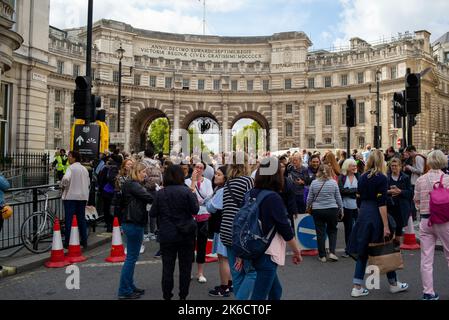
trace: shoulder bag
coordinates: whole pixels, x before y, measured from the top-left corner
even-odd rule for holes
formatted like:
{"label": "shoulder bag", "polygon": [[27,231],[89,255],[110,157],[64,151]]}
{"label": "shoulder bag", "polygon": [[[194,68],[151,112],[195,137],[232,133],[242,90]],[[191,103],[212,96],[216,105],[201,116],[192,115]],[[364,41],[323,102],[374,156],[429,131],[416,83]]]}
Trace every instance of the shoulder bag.
{"label": "shoulder bag", "polygon": [[319,190],[317,194],[314,198],[311,203],[307,208],[305,213],[308,214],[312,214],[312,209],[314,201],[315,202],[324,186],[327,181],[324,181],[324,182]]}

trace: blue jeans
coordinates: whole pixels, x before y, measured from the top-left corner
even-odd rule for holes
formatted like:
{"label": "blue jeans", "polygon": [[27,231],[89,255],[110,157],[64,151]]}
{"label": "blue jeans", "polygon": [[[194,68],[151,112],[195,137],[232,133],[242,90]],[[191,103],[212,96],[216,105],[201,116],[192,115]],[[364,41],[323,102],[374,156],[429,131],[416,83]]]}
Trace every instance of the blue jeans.
{"label": "blue jeans", "polygon": [[257,275],[255,270],[250,260],[243,260],[243,267],[241,271],[235,270],[234,266],[236,259],[232,247],[226,246],[227,250],[229,264],[232,277],[234,293],[236,300],[249,300],[251,296],[253,290]]}
{"label": "blue jeans", "polygon": [[122,227],[127,239],[127,252],[126,259],[121,272],[120,287],[118,293],[119,296],[127,296],[133,293],[136,288],[134,284],[134,275],[135,265],[138,259],[140,251],[141,246],[143,241],[144,227],[139,225],[124,223]]}
{"label": "blue jeans", "polygon": [[271,300],[280,300],[282,295],[282,287],[278,278],[277,273],[277,264],[272,261],[270,255],[263,254],[260,258],[253,260],[253,265],[256,270],[257,275],[251,300]]}
{"label": "blue jeans", "polygon": [[[356,263],[355,272],[353,282],[353,284],[362,286],[364,283],[364,277],[365,275],[368,258],[368,257],[359,256]],[[397,276],[395,271],[387,273],[387,277],[390,284],[394,284],[397,280]]]}
{"label": "blue jeans", "polygon": [[80,238],[80,244],[85,247],[87,244],[87,225],[85,217],[85,208],[88,201],[68,200],[63,201],[65,213],[65,237],[64,241],[66,246],[70,245],[69,244],[73,215],[76,215],[79,228]]}

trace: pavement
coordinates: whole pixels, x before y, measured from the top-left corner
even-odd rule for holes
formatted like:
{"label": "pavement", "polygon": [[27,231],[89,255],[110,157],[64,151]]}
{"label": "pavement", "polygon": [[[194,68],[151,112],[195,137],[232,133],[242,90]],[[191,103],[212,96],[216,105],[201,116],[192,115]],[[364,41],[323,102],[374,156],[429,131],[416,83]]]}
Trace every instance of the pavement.
{"label": "pavement", "polygon": [[[28,272],[43,266],[44,262],[50,258],[50,252],[39,254],[30,253],[25,247],[12,248],[8,250],[0,251],[0,265],[15,268],[15,271],[5,274],[0,272],[0,279],[3,277]],[[83,252],[87,255],[95,249],[106,244],[111,243],[112,233],[92,233],[91,231],[88,242],[88,248]],[[19,250],[16,254],[13,252]]]}
{"label": "pavement", "polygon": [[[66,268],[50,269],[43,267],[43,262],[49,255],[33,268],[20,267],[18,274],[4,279],[0,279],[0,300],[116,300],[122,264],[111,264],[104,261],[110,251],[110,237],[106,242],[95,247],[91,245],[84,255],[88,257],[87,261]],[[320,263],[316,257],[304,257],[303,263],[298,266],[292,264],[291,257],[287,255],[286,266],[278,268],[278,275],[283,287],[283,300],[349,300],[355,264],[351,258],[342,258],[337,262]],[[403,251],[403,256],[405,268],[398,272],[399,281],[407,282],[410,286],[409,291],[399,294],[391,294],[388,289],[388,284],[385,276],[381,276],[379,290],[372,289],[370,295],[360,299],[367,300],[419,300],[423,292],[420,275],[420,255],[419,251]],[[144,242],[145,251],[140,257],[135,269],[135,282],[137,286],[146,289],[146,294],[140,299],[149,300],[162,300],[161,286],[162,260],[152,257],[159,247],[155,241]],[[220,300],[232,301],[235,297],[223,298],[216,298],[208,296],[208,291],[219,284],[218,263],[205,264],[205,275],[208,283],[202,284],[195,280],[196,265],[192,270],[193,279],[190,286],[189,300]],[[449,300],[449,287],[447,283],[449,271],[442,251],[436,251],[435,255],[434,274],[435,290],[439,293],[442,300]],[[337,255],[342,256],[344,245],[344,237],[341,223],[339,229],[337,249]],[[79,275],[79,288],[70,287],[71,274],[76,269]],[[173,292],[176,300],[178,291],[178,268],[176,267],[174,278],[175,287]]]}

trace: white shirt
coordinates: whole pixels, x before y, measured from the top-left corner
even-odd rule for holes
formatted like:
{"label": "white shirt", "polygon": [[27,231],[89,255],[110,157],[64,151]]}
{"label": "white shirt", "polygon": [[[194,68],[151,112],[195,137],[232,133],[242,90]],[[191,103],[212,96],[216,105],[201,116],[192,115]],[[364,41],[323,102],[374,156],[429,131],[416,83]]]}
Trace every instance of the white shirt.
{"label": "white shirt", "polygon": [[68,200],[87,201],[89,198],[89,192],[90,182],[88,170],[78,162],[70,165],[62,179],[61,184],[63,188],[62,200]]}
{"label": "white shirt", "polygon": [[[203,213],[207,211],[205,207],[205,202],[213,195],[213,191],[212,184],[210,180],[204,177],[204,179],[201,183],[200,188],[199,188],[195,185],[197,188],[195,189],[195,193],[197,197],[198,201],[200,207],[199,214]],[[190,178],[185,180],[185,184],[190,188],[192,182]]]}

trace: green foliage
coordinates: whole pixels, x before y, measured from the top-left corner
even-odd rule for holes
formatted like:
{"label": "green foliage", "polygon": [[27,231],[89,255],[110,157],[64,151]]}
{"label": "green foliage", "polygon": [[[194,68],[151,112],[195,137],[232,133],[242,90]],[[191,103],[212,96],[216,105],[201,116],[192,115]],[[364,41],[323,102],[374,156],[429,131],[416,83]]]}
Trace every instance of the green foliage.
{"label": "green foliage", "polygon": [[194,128],[190,128],[188,129],[190,141],[190,154],[192,154],[194,150],[193,150],[194,145],[196,145],[200,144],[201,146],[201,150],[195,150],[197,152],[201,151],[202,152],[210,153],[210,151],[203,141],[204,140],[200,138],[201,134]]}
{"label": "green foliage", "polygon": [[[239,143],[239,150],[243,149],[246,152],[248,152],[249,146],[248,147],[249,141],[249,135],[251,134],[255,134],[256,148],[254,151],[258,152],[261,147],[262,140],[263,138],[260,131],[258,131],[262,129],[258,122],[254,121],[249,125],[246,126],[235,134],[232,139],[232,144],[234,152],[235,151],[237,151],[237,140]],[[243,147],[241,144],[243,140]]]}
{"label": "green foliage", "polygon": [[165,155],[169,153],[170,133],[169,123],[167,118],[158,118],[152,122],[148,130],[148,139],[153,143],[155,154],[162,151]]}

